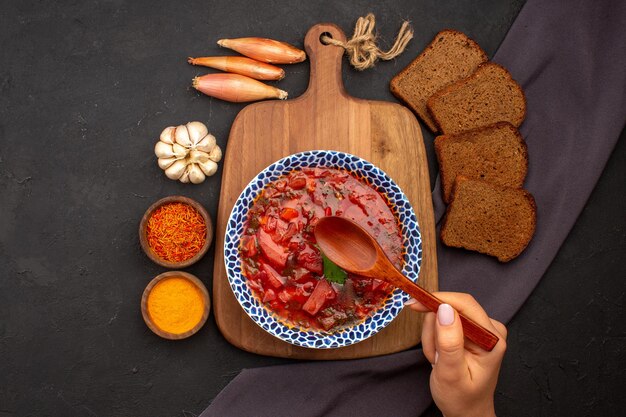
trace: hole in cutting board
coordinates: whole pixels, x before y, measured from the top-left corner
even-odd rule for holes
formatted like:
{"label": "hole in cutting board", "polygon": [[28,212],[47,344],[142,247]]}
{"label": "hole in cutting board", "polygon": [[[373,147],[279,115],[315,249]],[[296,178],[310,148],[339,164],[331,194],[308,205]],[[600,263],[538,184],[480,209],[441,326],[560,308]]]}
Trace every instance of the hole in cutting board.
{"label": "hole in cutting board", "polygon": [[329,32],[324,32],[320,35],[319,39],[321,44],[325,45],[329,45],[328,43],[324,42],[323,38],[326,37],[330,38],[332,39],[333,37],[331,33]]}

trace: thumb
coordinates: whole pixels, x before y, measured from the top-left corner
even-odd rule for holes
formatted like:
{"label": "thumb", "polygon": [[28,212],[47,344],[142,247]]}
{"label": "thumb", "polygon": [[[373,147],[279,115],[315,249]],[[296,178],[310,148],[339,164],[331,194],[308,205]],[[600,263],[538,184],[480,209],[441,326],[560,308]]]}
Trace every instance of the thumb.
{"label": "thumb", "polygon": [[437,313],[436,334],[435,342],[437,354],[433,371],[438,377],[446,381],[456,381],[466,376],[468,372],[468,366],[465,359],[464,340],[464,336],[461,322],[456,311],[448,304],[441,304],[438,309]]}

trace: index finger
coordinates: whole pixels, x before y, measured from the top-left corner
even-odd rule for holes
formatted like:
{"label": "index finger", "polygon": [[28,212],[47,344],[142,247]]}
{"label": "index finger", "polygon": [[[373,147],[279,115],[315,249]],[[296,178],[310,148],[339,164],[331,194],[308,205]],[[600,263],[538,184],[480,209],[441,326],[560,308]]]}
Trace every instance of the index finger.
{"label": "index finger", "polygon": [[[447,303],[454,307],[455,310],[473,320],[478,324],[493,332],[493,333],[501,337],[501,333],[496,328],[487,314],[480,304],[470,295],[465,293],[451,292],[433,292],[433,295],[443,302]],[[425,312],[431,311],[418,301],[408,305],[408,307],[416,311]]]}

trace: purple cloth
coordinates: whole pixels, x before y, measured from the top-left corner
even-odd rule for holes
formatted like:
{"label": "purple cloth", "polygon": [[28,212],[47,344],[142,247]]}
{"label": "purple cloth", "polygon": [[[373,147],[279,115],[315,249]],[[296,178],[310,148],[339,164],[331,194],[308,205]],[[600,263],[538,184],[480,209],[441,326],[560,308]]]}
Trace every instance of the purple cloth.
{"label": "purple cloth", "polygon": [[[626,49],[623,44],[626,34],[626,2],[619,0],[597,1],[529,0],[521,11],[493,60],[505,66],[523,87],[528,101],[528,115],[520,131],[528,143],[529,171],[525,186],[535,197],[538,209],[537,230],[532,242],[521,256],[506,265],[480,254],[438,246],[440,284],[441,290],[469,292],[480,301],[490,315],[502,321],[509,321],[533,290],[554,258],[588,199],[626,123]],[[418,349],[377,358],[340,362],[308,363],[243,370],[215,399],[200,417],[221,416],[290,416],[296,409],[299,416],[417,416],[431,404],[428,381],[431,368]],[[433,197],[438,220],[446,209],[441,200],[440,185],[437,180]]]}

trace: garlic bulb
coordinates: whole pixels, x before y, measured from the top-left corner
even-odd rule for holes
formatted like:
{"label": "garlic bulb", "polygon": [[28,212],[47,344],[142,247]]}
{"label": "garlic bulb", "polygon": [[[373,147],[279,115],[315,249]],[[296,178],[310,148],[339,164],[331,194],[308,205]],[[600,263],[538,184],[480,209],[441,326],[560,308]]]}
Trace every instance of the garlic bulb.
{"label": "garlic bulb", "polygon": [[174,180],[178,180],[183,183],[190,183],[197,184],[201,183],[208,177],[216,173],[218,167],[217,163],[222,159],[222,151],[216,143],[215,137],[209,133],[205,124],[196,121],[175,127],[171,126],[165,128],[155,146],[154,151],[158,159],[158,166],[164,170],[167,177]]}

